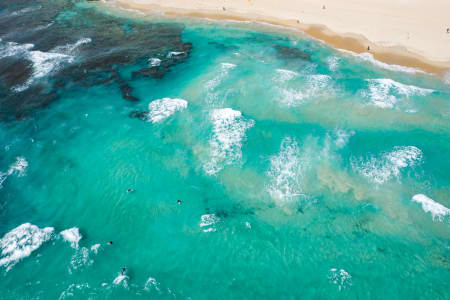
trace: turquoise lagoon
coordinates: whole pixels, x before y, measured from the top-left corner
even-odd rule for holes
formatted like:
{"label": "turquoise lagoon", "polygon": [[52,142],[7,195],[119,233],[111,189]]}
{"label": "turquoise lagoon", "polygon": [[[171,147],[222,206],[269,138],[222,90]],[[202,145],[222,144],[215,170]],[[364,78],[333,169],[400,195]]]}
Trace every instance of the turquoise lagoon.
{"label": "turquoise lagoon", "polygon": [[[450,87],[439,78],[412,69],[380,64],[367,54],[357,55],[341,52],[300,34],[255,24],[183,20],[118,15],[83,2],[43,1],[3,5],[0,18],[12,18],[15,11],[30,28],[1,30],[0,65],[13,58],[29,61],[29,77],[20,84],[4,84],[0,130],[0,298],[6,299],[449,299],[450,275]],[[93,67],[82,64],[89,59],[112,58]],[[56,96],[42,105],[34,105],[51,91]],[[40,13],[50,5],[55,13],[41,20]],[[120,58],[116,57],[129,42],[133,46]],[[137,58],[131,61],[121,61],[127,54]],[[54,32],[63,36],[55,41],[50,38]],[[41,90],[27,93],[36,86],[43,86]],[[151,40],[157,34],[163,42]],[[173,50],[172,39],[179,39]],[[106,76],[109,80],[94,82]]]}

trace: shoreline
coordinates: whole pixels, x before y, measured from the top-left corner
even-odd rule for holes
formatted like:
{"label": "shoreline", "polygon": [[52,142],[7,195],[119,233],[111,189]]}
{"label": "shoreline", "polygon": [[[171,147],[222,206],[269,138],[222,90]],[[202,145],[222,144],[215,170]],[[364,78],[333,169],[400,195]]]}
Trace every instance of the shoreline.
{"label": "shoreline", "polygon": [[[339,34],[333,31],[324,25],[302,23],[297,20],[291,19],[280,19],[266,15],[239,12],[231,9],[197,9],[177,8],[144,2],[120,0],[106,0],[103,4],[115,6],[122,9],[145,13],[156,13],[162,15],[178,17],[183,17],[230,21],[247,22],[255,22],[270,25],[280,26],[284,30],[296,30],[339,50],[346,50],[357,54],[366,53],[370,53],[377,60],[383,63],[419,69],[443,77],[450,71],[450,61],[436,61],[419,54],[415,53],[404,46],[385,46],[370,41],[364,36],[360,34]],[[370,52],[366,49],[370,46]],[[450,33],[449,35],[449,45],[450,43]]]}

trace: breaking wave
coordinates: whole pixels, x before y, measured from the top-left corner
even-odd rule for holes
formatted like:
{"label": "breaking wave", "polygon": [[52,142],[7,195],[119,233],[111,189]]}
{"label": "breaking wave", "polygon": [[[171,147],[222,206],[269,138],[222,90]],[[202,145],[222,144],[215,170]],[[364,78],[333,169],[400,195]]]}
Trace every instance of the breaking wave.
{"label": "breaking wave", "polygon": [[17,92],[25,90],[37,79],[44,77],[59,67],[64,63],[72,63],[75,57],[72,55],[75,49],[82,45],[90,42],[91,38],[83,38],[73,44],[68,44],[64,46],[58,46],[49,52],[45,52],[31,49],[35,46],[32,44],[20,44],[13,42],[3,42],[0,38],[0,58],[15,56],[19,56],[32,62],[32,74],[25,84],[11,88]]}
{"label": "breaking wave", "polygon": [[213,135],[210,140],[210,159],[203,167],[205,172],[210,175],[214,175],[221,171],[226,166],[241,161],[242,157],[242,142],[245,138],[245,134],[246,130],[254,126],[254,121],[245,119],[240,112],[229,108],[224,108],[220,109],[214,109],[209,116],[213,124]]}
{"label": "breaking wave", "polygon": [[408,98],[412,96],[426,96],[434,91],[430,89],[420,88],[415,86],[402,84],[391,79],[382,78],[380,79],[370,79],[366,80],[368,83],[368,91],[363,91],[363,96],[364,96],[370,99],[370,103],[376,106],[383,108],[393,108],[401,98]]}
{"label": "breaking wave", "polygon": [[169,98],[164,98],[156,100],[149,103],[149,121],[153,123],[157,123],[162,121],[175,113],[175,112],[184,110],[188,106],[188,102],[186,100],[174,98],[175,99]]}
{"label": "breaking wave", "polygon": [[437,220],[442,221],[445,216],[450,215],[450,209],[437,202],[423,194],[417,194],[412,197],[412,201],[421,204],[422,208],[426,213],[430,212],[432,216],[433,220],[439,219]]}
{"label": "breaking wave", "polygon": [[380,184],[385,182],[394,177],[398,177],[402,169],[413,166],[420,162],[422,158],[422,151],[418,148],[414,146],[397,146],[390,152],[385,152],[378,156],[372,156],[367,159],[360,158],[358,159],[352,158],[351,161],[352,168],[371,180],[376,183]]}
{"label": "breaking wave", "polygon": [[81,241],[82,236],[80,233],[78,228],[76,227],[72,227],[74,228],[67,229],[59,233],[64,238],[64,240],[70,243],[72,248],[73,248],[77,249],[79,245],[78,246],[80,239]]}
{"label": "breaking wave", "polygon": [[40,246],[51,238],[54,228],[51,227],[39,228],[35,225],[29,223],[25,223],[17,227],[4,235],[0,242],[1,255],[0,262],[0,267],[6,267],[7,271],[22,259],[29,256],[33,251],[37,250]]}

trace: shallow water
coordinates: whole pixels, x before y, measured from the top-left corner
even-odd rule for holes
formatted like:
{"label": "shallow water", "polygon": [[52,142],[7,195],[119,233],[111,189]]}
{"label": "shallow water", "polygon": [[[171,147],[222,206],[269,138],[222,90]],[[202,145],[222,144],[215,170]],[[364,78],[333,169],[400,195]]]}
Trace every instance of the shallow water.
{"label": "shallow water", "polygon": [[254,24],[222,23],[206,21],[130,18],[85,2],[47,1],[17,1],[0,4],[0,238],[0,289],[3,299],[76,299],[159,298],[204,299],[303,298],[387,299],[410,298],[447,299],[450,276],[450,138],[450,87],[431,75],[401,71],[375,63],[362,56],[341,53],[304,36]]}

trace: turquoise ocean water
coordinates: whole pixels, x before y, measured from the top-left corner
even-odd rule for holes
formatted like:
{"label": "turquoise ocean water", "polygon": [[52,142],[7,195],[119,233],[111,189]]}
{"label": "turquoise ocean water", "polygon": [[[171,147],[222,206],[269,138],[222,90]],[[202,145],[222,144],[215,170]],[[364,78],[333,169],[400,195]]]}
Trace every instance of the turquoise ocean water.
{"label": "turquoise ocean water", "polygon": [[107,11],[93,3],[60,1],[8,1],[0,6],[0,163],[0,299],[450,299],[450,87],[439,78],[410,69],[380,64],[367,56],[341,52],[302,35],[262,25],[191,20],[173,20]]}

